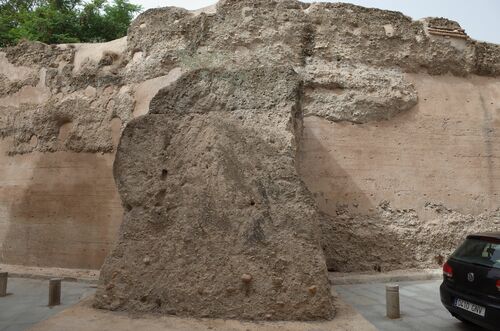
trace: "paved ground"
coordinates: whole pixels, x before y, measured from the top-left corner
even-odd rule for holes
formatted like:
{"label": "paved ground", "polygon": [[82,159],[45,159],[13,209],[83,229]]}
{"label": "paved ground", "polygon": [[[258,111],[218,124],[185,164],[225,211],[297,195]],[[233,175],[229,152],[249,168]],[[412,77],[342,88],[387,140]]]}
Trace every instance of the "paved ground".
{"label": "paved ground", "polygon": [[130,316],[126,314],[97,310],[91,307],[91,295],[96,290],[86,283],[62,282],[62,297],[63,305],[52,308],[47,307],[48,293],[48,280],[38,280],[18,278],[9,278],[8,292],[12,294],[0,299],[0,331],[19,331],[23,330],[38,331],[133,331],[137,330],[160,331],[276,331],[282,330],[295,331],[376,331],[375,327],[350,306],[346,304],[341,300],[336,301],[337,316],[333,321],[314,322],[245,322],[233,320],[179,318],[175,316]]}
{"label": "paved ground", "polygon": [[162,316],[145,314],[141,315],[137,314],[131,315],[121,312],[114,312],[94,309],[91,305],[92,298],[87,298],[80,303],[69,308],[60,313],[45,320],[33,327],[28,331],[135,331],[139,330],[158,331],[284,331],[378,331],[375,327],[359,314],[356,310],[339,298],[335,301],[336,311],[336,318],[330,321],[302,322],[273,322],[261,321],[255,322],[232,320],[191,318],[166,315]]}
{"label": "paved ground", "polygon": [[[160,330],[205,330],[210,329],[229,330],[277,330],[283,328],[293,330],[372,330],[371,326],[365,323],[363,318],[346,305],[339,305],[337,318],[333,322],[308,324],[300,323],[292,323],[284,325],[277,323],[259,323],[255,325],[233,321],[202,320],[179,319],[175,317],[167,317],[160,319],[131,319],[127,316],[94,310],[84,303],[54,317],[53,315],[80,301],[84,297],[93,293],[96,290],[86,283],[63,282],[62,299],[63,305],[52,308],[47,307],[48,291],[48,281],[16,278],[9,278],[8,292],[12,294],[0,299],[0,331],[17,331],[26,330],[42,320],[43,322],[34,329],[46,331],[75,329],[82,330],[112,330],[119,324],[123,330],[143,329]],[[385,317],[385,283],[346,285],[337,285],[334,289],[343,300],[351,305],[365,318],[381,331],[421,330],[432,331],[485,331],[480,328],[463,324],[451,316],[440,304],[438,289],[441,281],[418,281],[414,282],[399,282],[400,288],[402,319],[390,320]]]}
{"label": "paved ground", "polygon": [[450,315],[449,313],[441,304],[439,296],[439,288],[441,280],[427,281],[400,282],[400,292],[401,318],[397,320],[390,320],[385,317],[385,284],[381,283],[348,285],[339,285],[334,287],[341,298],[345,301],[350,304],[370,322],[376,326],[380,331],[391,331],[412,330],[419,331],[423,330],[430,331],[485,331],[482,328],[468,325],[460,322]]}
{"label": "paved ground", "polygon": [[9,295],[5,297],[0,297],[0,331],[20,331],[25,330],[37,323],[65,309],[81,300],[85,296],[93,293],[96,290],[88,284],[83,283],[67,282],[62,282],[62,305],[52,308],[47,307],[48,297],[48,280],[39,280],[15,278],[9,278],[8,283],[7,291]]}

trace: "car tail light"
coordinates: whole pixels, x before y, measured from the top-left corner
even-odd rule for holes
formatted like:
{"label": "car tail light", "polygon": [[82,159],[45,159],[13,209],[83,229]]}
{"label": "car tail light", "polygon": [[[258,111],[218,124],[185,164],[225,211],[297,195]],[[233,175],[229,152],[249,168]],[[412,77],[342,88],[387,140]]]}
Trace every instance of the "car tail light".
{"label": "car tail light", "polygon": [[[452,278],[453,276],[453,270],[451,266],[446,262],[443,266],[443,275],[449,278]],[[497,288],[500,284],[499,281],[498,283],[497,281]]]}
{"label": "car tail light", "polygon": [[500,292],[500,280],[497,280],[496,283],[497,290],[499,290]]}

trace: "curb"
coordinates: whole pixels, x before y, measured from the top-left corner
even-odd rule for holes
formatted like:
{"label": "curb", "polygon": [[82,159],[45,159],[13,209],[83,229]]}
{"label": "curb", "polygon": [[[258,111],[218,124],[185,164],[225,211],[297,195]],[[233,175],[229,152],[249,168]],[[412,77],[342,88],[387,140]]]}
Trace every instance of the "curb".
{"label": "curb", "polygon": [[73,282],[91,284],[98,284],[98,279],[82,278],[72,277],[66,276],[62,276],[60,277],[56,275],[50,276],[52,275],[33,274],[29,273],[9,272],[8,275],[9,278],[22,278],[26,279],[45,280],[49,280],[53,278],[60,278],[65,282]]}
{"label": "curb", "polygon": [[425,269],[423,270],[398,270],[385,273],[367,274],[353,273],[349,274],[341,273],[330,273],[328,275],[331,285],[335,286],[338,285],[345,285],[369,283],[384,283],[395,282],[410,281],[433,280],[437,280],[442,278],[442,269]]}
{"label": "curb", "polygon": [[53,268],[31,267],[24,266],[0,264],[0,271],[8,272],[8,278],[23,278],[28,279],[49,280],[53,278],[60,278],[66,282],[75,282],[91,284],[97,284],[99,277],[99,270],[93,270],[75,269]]}

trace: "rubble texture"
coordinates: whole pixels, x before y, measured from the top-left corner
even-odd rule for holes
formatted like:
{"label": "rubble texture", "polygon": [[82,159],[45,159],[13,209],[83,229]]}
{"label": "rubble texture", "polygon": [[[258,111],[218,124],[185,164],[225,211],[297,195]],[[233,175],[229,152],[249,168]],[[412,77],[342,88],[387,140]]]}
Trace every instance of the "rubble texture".
{"label": "rubble texture", "polygon": [[[482,122],[471,121],[472,137],[480,137],[488,157],[471,153],[465,156],[486,166],[492,187],[480,186],[477,190],[493,202],[478,211],[471,212],[474,202],[464,202],[464,209],[441,213],[429,206],[447,205],[427,197],[428,207],[411,206],[414,196],[407,196],[408,207],[400,209],[396,195],[407,190],[417,195],[425,191],[406,186],[388,197],[375,195],[385,186],[393,185],[393,178],[353,178],[340,166],[346,158],[363,160],[354,169],[376,168],[385,163],[370,163],[376,152],[361,148],[377,138],[378,126],[400,125],[403,117],[408,124],[418,116],[423,101],[409,75],[458,77],[466,82],[478,74],[497,81],[500,74],[500,46],[468,39],[431,35],[427,27],[460,28],[458,23],[437,17],[414,21],[400,13],[337,3],[303,3],[293,0],[221,0],[215,8],[194,12],[172,7],[152,9],[138,16],[129,29],[128,37],[102,44],[48,45],[30,42],[0,50],[0,137],[6,139],[8,158],[38,152],[117,153],[114,174],[124,208],[124,221],[116,247],[104,264],[96,305],[108,309],[199,316],[254,319],[305,319],[332,318],[333,312],[326,277],[325,257],[329,269],[343,271],[436,266],[467,231],[497,229],[498,211],[495,140],[498,123],[493,108],[478,107],[468,115],[485,117]],[[310,118],[352,127],[366,130],[353,138],[349,150],[341,149],[339,139],[314,147],[322,153],[320,159],[303,163],[306,152],[298,148]],[[368,204],[353,200],[354,209],[342,207],[351,196],[337,186],[348,178],[355,187],[363,180],[363,194],[373,195]],[[460,105],[454,104],[438,127],[431,127],[441,138],[462,136],[445,131]],[[433,173],[424,179],[419,171],[407,173],[407,165],[391,165],[392,173],[402,172],[426,181],[439,180]],[[406,131],[406,145],[427,126],[419,124],[418,129]],[[345,154],[330,159],[323,150],[338,148]],[[307,174],[317,160],[326,168]],[[438,245],[440,237],[451,230],[448,242]],[[418,246],[418,258],[408,259],[408,253]],[[28,224],[26,241],[37,232]],[[480,100],[494,99],[495,91]],[[116,144],[123,129],[123,135],[118,150]],[[317,132],[319,138],[333,131]],[[478,146],[464,140],[463,146]],[[446,93],[447,104],[454,100]],[[392,159],[382,150],[378,154]],[[388,136],[383,143],[395,140]]]}
{"label": "rubble texture", "polygon": [[[132,24],[127,38],[97,45],[83,44],[51,46],[35,43],[25,43],[2,50],[0,58],[4,78],[0,84],[0,136],[14,138],[10,153],[15,154],[39,151],[111,152],[113,148],[110,130],[111,121],[118,118],[124,125],[135,116],[143,113],[134,107],[146,108],[152,95],[146,96],[146,100],[139,99],[141,86],[154,79],[158,88],[171,84],[179,75],[172,74],[206,67],[249,68],[257,66],[289,65],[299,72],[306,88],[304,112],[325,117],[331,120],[343,120],[361,123],[372,120],[386,119],[415,105],[417,101],[416,93],[401,72],[427,72],[433,74],[451,73],[457,75],[478,74],[495,76],[500,73],[500,49],[498,45],[429,35],[426,31],[426,21],[413,21],[400,13],[336,3],[305,4],[294,0],[270,1],[256,0],[234,1],[226,0],[218,3],[216,9],[203,12],[194,12],[172,7],[152,9],[140,15]],[[457,23],[443,19],[428,19],[430,23],[444,26]],[[57,139],[62,126],[67,123],[62,139]]]}
{"label": "rubble texture", "polygon": [[[287,319],[330,319],[333,315],[333,306],[324,258],[320,244],[318,214],[313,200],[295,171],[295,128],[300,128],[299,81],[292,69],[264,69],[229,72],[206,70],[195,71],[182,77],[174,87],[161,90],[152,101],[150,113],[129,123],[123,134],[116,156],[114,167],[115,180],[126,209],[119,243],[102,269],[100,289],[96,297],[97,307],[115,310],[126,310],[206,317],[282,320]],[[257,99],[252,97],[258,91],[262,92]]]}
{"label": "rubble texture", "polygon": [[497,231],[500,227],[499,209],[500,183],[500,117],[499,106],[500,86],[497,79],[478,77],[429,76],[420,74],[407,76],[419,93],[419,103],[415,108],[390,120],[353,125],[348,123],[332,122],[319,117],[306,117],[304,121],[297,162],[299,174],[312,194],[325,217],[321,223],[323,242],[328,268],[335,271],[386,271],[397,268],[439,267],[467,234],[483,231]]}
{"label": "rubble texture", "polygon": [[121,77],[114,72],[111,65],[90,65],[77,74],[73,72],[76,53],[75,46],[50,46],[39,43],[22,43],[14,48],[7,48],[0,59],[2,71],[14,71],[23,75],[7,75],[6,88],[0,92],[4,97],[0,99],[0,137],[13,137],[13,143],[9,150],[9,154],[21,154],[36,151],[46,152],[63,151],[86,152],[103,152],[108,153],[113,151],[112,128],[113,120],[125,123],[131,119],[134,103],[133,97],[127,88],[121,88]]}
{"label": "rubble texture", "polygon": [[448,208],[442,205],[429,203],[425,206],[423,212],[412,209],[395,209],[386,201],[380,204],[373,213],[368,214],[356,213],[344,211],[333,217],[325,215],[321,225],[323,233],[328,234],[323,237],[323,247],[330,271],[387,271],[393,269],[396,264],[399,269],[416,268],[423,266],[438,267],[442,265],[457,246],[468,234],[481,232],[498,231],[500,224],[500,208],[493,211],[481,213],[477,215],[463,213]]}

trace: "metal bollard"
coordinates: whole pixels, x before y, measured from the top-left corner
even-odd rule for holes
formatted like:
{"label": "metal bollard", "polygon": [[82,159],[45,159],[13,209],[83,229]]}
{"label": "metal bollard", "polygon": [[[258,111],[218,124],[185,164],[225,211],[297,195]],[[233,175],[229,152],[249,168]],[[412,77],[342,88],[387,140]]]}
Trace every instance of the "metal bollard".
{"label": "metal bollard", "polygon": [[0,297],[5,297],[7,294],[7,288],[8,272],[1,272],[0,275]]}
{"label": "metal bollard", "polygon": [[53,278],[49,280],[49,299],[48,306],[53,306],[62,304],[61,303],[61,283],[62,279],[60,278]]}
{"label": "metal bollard", "polygon": [[386,311],[387,317],[391,319],[395,319],[400,318],[400,309],[399,290],[399,286],[394,284],[389,284],[391,285],[386,285]]}

